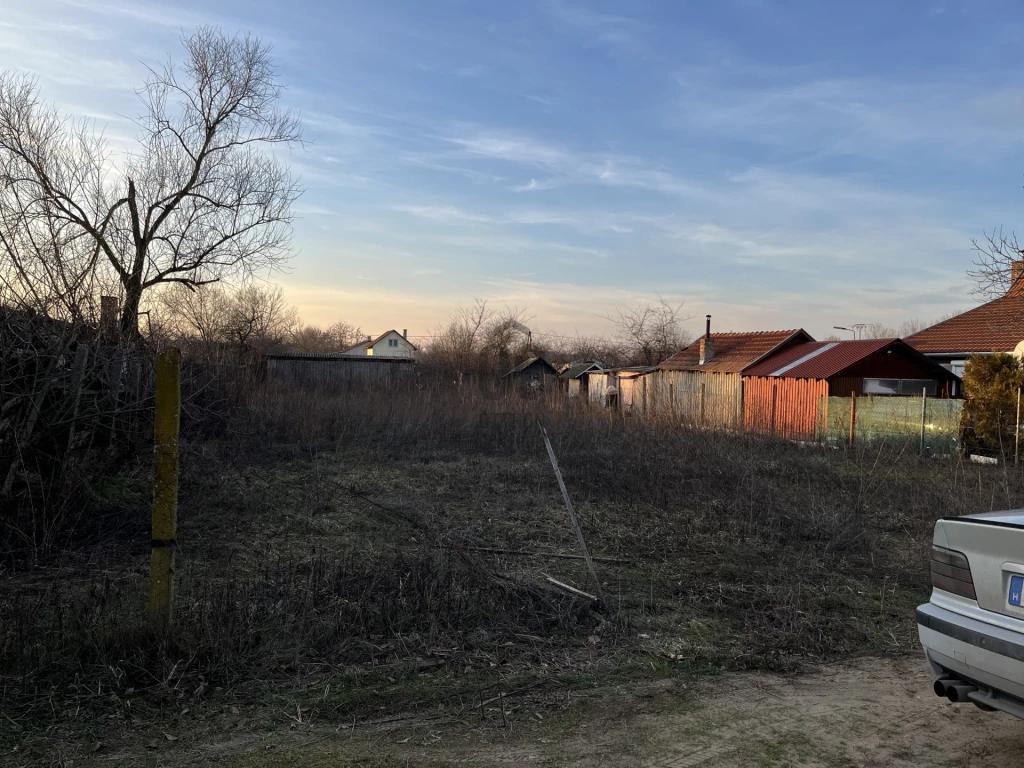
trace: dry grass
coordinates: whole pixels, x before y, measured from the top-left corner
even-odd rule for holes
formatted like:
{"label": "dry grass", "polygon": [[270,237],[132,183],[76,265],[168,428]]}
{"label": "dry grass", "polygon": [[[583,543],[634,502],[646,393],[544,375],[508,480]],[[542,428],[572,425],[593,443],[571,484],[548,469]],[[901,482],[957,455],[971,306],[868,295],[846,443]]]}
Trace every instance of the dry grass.
{"label": "dry grass", "polygon": [[[911,456],[899,445],[872,446],[846,452],[643,423],[560,400],[532,401],[439,390],[325,394],[262,390],[225,436],[187,441],[183,449],[178,594],[172,635],[157,636],[142,621],[149,502],[144,475],[126,474],[92,491],[105,510],[119,509],[120,523],[105,541],[92,540],[51,567],[8,572],[0,612],[0,705],[19,726],[88,720],[99,712],[164,711],[218,690],[255,697],[334,686],[310,708],[334,716],[369,718],[432,706],[460,691],[539,680],[571,685],[719,668],[789,668],[802,660],[914,650],[913,605],[927,596],[926,556],[932,523],[938,517],[1020,505],[1024,484],[1016,473]],[[593,554],[623,562],[597,562],[606,602],[598,607],[548,588],[546,574],[591,591],[582,562],[552,555],[576,553],[575,541],[536,426],[544,419]]]}

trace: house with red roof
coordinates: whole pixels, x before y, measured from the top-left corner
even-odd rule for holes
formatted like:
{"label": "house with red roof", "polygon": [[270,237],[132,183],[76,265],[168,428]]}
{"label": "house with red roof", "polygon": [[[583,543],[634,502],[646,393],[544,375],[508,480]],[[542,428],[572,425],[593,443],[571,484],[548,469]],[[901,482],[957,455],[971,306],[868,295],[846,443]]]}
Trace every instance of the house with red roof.
{"label": "house with red roof", "polygon": [[743,390],[743,374],[748,368],[773,355],[800,344],[812,342],[813,338],[803,329],[772,331],[711,333],[711,315],[707,315],[706,334],[662,363],[651,373],[643,377],[640,396],[649,409],[674,420],[730,429],[742,429],[744,421]]}
{"label": "house with red roof", "polygon": [[343,351],[341,355],[345,357],[364,357],[393,358],[410,360],[414,359],[417,347],[408,341],[407,333],[404,329],[401,334],[392,329],[375,338],[367,336],[367,340]]}
{"label": "house with red roof", "polygon": [[743,371],[743,388],[744,426],[746,430],[796,439],[813,439],[819,430],[822,398],[872,395],[885,396],[922,396],[948,398],[955,395],[959,379],[946,368],[899,339],[872,339],[868,340],[800,343],[772,354]]}
{"label": "house with red roof", "polygon": [[958,376],[962,376],[967,359],[974,354],[984,355],[1013,352],[1024,339],[1024,262],[1016,262],[1011,272],[1011,286],[1003,296],[916,333],[906,338],[906,342],[922,353],[943,365]]}

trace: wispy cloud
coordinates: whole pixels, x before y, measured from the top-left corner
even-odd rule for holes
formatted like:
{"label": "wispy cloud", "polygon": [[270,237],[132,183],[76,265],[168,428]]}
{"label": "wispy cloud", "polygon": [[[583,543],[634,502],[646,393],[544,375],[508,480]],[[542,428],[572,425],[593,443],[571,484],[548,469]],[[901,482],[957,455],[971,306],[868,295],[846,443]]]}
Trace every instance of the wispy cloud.
{"label": "wispy cloud", "polygon": [[638,157],[609,152],[586,152],[572,149],[516,132],[478,130],[450,136],[446,139],[461,149],[465,157],[491,160],[541,170],[548,174],[546,178],[531,177],[528,183],[512,187],[517,191],[537,191],[569,184],[594,184],[613,187],[633,187],[666,194],[696,197],[703,197],[708,193],[705,187],[682,178],[651,161]]}
{"label": "wispy cloud", "polygon": [[581,35],[591,44],[603,44],[632,53],[642,52],[644,47],[639,39],[644,25],[636,19],[630,17],[596,11],[584,5],[558,0],[548,0],[546,7],[547,12],[560,24]]}

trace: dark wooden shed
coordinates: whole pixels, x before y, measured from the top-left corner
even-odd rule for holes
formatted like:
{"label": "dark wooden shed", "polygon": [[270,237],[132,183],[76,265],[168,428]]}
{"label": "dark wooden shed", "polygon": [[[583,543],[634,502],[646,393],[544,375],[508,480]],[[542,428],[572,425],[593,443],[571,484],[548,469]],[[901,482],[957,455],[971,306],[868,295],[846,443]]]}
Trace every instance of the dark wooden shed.
{"label": "dark wooden shed", "polygon": [[551,389],[558,376],[557,369],[541,357],[533,357],[522,362],[502,377],[505,382],[518,385],[530,390],[540,390]]}

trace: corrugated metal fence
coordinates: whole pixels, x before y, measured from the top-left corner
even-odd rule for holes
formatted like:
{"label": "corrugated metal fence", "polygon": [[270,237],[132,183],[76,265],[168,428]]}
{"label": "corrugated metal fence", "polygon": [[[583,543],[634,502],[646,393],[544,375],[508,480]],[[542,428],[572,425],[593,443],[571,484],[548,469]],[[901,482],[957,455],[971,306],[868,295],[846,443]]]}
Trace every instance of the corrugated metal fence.
{"label": "corrugated metal fence", "polygon": [[744,381],[744,427],[747,431],[799,440],[814,440],[819,436],[819,403],[828,393],[828,383],[823,379],[795,379],[772,377],[747,377]]}
{"label": "corrugated metal fence", "polygon": [[743,382],[740,374],[694,372],[684,371],[657,371],[644,377],[647,381],[647,410],[653,416],[677,422],[735,430],[742,429],[744,420],[743,401]]}
{"label": "corrugated metal fence", "polygon": [[[748,377],[741,379],[740,375],[659,371],[625,380],[614,379],[612,374],[590,375],[590,403],[606,405],[610,403],[607,394],[617,384],[620,399],[616,407],[643,414],[646,418],[723,429],[778,436],[785,439],[823,442],[834,445],[847,445],[850,440],[851,399],[847,397],[827,397],[828,385],[825,380],[790,379],[783,377]],[[854,400],[853,439],[855,443],[905,440],[920,448],[923,423],[925,451],[954,454],[957,450],[963,401],[951,399],[907,397],[862,396]]]}

